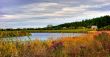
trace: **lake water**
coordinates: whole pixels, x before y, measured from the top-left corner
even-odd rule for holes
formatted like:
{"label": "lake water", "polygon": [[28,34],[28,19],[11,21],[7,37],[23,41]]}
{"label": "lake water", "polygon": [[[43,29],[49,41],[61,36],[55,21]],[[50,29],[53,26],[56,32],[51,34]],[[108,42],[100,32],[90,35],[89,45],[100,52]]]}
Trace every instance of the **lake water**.
{"label": "lake water", "polygon": [[77,37],[84,34],[85,33],[31,33],[31,36],[27,37],[29,36],[18,37],[14,37],[13,39],[17,39],[16,38],[20,40],[29,40],[29,38],[32,40],[38,39],[41,40],[54,39],[60,38],[63,37]]}

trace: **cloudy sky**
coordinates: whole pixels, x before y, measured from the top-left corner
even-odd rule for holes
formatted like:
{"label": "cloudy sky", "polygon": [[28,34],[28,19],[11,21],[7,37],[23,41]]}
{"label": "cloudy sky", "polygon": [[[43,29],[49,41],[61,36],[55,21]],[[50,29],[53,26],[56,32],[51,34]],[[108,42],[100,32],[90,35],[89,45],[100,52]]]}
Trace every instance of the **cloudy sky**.
{"label": "cloudy sky", "polygon": [[20,28],[37,27],[44,27],[48,25],[49,24],[56,25],[64,23],[71,22],[79,21],[91,18],[107,15],[110,15],[110,0],[0,0],[0,28]]}

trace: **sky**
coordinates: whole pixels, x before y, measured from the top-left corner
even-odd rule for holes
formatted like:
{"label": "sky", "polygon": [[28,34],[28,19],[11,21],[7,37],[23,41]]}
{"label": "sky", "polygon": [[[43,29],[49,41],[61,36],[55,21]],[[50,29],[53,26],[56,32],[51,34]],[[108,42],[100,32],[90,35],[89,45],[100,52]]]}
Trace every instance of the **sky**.
{"label": "sky", "polygon": [[79,21],[92,18],[98,17],[106,15],[110,15],[110,0],[0,0],[0,28],[32,28],[45,27],[49,24],[55,25],[71,22]]}

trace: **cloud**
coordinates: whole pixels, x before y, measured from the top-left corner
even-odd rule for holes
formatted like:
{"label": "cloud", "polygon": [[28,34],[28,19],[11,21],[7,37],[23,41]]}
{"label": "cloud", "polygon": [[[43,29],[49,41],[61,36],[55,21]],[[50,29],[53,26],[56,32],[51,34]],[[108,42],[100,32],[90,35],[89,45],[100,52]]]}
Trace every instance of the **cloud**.
{"label": "cloud", "polygon": [[[25,27],[27,26],[28,27],[32,25],[28,25],[31,23],[34,27],[35,22],[36,24],[36,25],[40,27],[45,26],[48,24],[53,24],[55,25],[67,22],[71,22],[72,20],[75,21],[80,21],[85,19],[88,18],[98,17],[99,16],[110,15],[110,10],[109,5],[110,7],[110,1],[108,0],[84,0],[86,1],[82,0],[53,0],[55,1],[51,0],[30,0],[32,1],[24,0],[20,1],[22,0],[17,1],[19,0],[12,1],[14,0],[8,0],[9,2],[8,4],[6,1],[7,0],[5,0],[1,2],[3,3],[1,4],[5,4],[7,3],[7,5],[11,4],[9,5],[11,6],[2,5],[2,8],[0,5],[0,22],[4,22],[8,24],[5,25],[11,24],[9,23],[14,24],[16,24],[15,27],[21,27],[19,26]],[[17,25],[19,24],[25,24],[23,25]],[[12,27],[11,25],[7,27]],[[55,23],[53,22],[51,21],[55,21]],[[33,21],[31,22],[28,21]],[[38,24],[40,25],[37,25]]]}
{"label": "cloud", "polygon": [[102,3],[106,2],[110,2],[110,0],[91,0],[94,2],[102,2]]}

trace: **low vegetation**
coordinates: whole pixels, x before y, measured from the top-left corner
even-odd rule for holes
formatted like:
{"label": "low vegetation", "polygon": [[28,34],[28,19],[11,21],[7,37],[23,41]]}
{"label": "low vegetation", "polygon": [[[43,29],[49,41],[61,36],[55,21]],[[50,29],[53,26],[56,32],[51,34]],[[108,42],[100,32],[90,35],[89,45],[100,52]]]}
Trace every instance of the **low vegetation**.
{"label": "low vegetation", "polygon": [[99,29],[100,30],[110,30],[110,25],[106,26],[105,26]]}
{"label": "low vegetation", "polygon": [[41,41],[36,39],[36,40],[31,41],[27,41],[23,42],[19,40],[15,41],[8,41],[1,39],[0,40],[0,57],[110,57],[110,34],[104,32],[98,33],[99,32],[95,33],[97,32],[93,33],[89,32],[87,35],[79,36],[80,37],[62,38],[54,40],[49,40]]}
{"label": "low vegetation", "polygon": [[[34,29],[30,30],[32,29],[26,30],[22,29],[18,30],[16,29],[12,30],[14,29],[8,30],[9,29],[3,30],[1,30],[0,33],[10,33],[8,32],[16,34],[17,33],[21,34],[19,33],[22,32],[29,34],[27,33],[85,33],[92,30],[93,29],[84,28],[80,28],[78,29],[69,29],[57,30],[36,30]],[[23,33],[23,35],[24,35],[24,34]]]}
{"label": "low vegetation", "polygon": [[9,37],[7,38],[12,37],[18,37],[23,36],[27,36],[32,35],[28,32],[22,31],[0,31],[0,38],[5,38]]}
{"label": "low vegetation", "polygon": [[26,32],[30,32],[37,33],[35,32],[42,33],[85,33],[89,31],[91,31],[91,29],[72,29],[70,30],[26,30]]}

